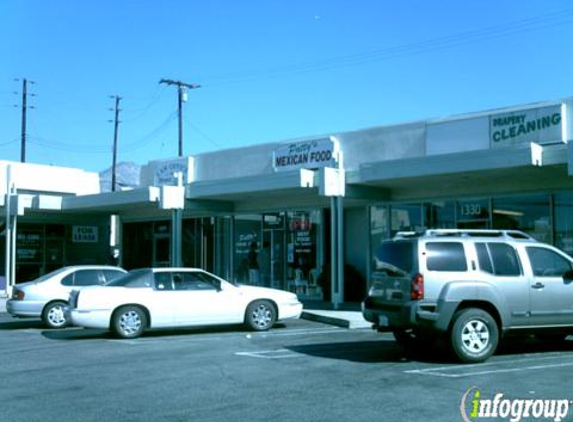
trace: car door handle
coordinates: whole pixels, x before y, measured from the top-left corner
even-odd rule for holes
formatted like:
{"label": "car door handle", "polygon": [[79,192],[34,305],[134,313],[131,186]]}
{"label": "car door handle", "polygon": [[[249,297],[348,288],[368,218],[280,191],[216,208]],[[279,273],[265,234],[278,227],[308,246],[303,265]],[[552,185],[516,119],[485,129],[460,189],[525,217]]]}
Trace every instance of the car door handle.
{"label": "car door handle", "polygon": [[546,286],[542,283],[538,282],[530,287],[533,287],[531,288],[537,289],[541,289],[545,287]]}

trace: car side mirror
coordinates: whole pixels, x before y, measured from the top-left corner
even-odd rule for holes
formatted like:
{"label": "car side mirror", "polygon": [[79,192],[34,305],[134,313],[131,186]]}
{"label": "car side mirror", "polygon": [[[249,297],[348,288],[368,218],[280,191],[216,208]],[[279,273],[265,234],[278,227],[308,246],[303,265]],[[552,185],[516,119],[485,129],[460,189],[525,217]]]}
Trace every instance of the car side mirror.
{"label": "car side mirror", "polygon": [[221,281],[219,280],[215,280],[214,283],[214,285],[216,289],[218,292],[222,291]]}

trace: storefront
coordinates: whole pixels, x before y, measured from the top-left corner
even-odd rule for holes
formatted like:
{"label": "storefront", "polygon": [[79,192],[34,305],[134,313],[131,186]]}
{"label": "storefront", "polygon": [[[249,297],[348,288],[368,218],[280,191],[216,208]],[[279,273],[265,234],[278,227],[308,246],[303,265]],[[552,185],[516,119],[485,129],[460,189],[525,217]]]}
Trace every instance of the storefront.
{"label": "storefront", "polygon": [[[4,277],[16,282],[70,263],[108,262],[110,250],[118,250],[119,263],[128,269],[146,266],[185,266],[200,267],[236,282],[291,290],[307,301],[325,301],[337,306],[346,301],[359,301],[366,292],[373,252],[380,241],[403,231],[431,228],[498,228],[523,230],[542,242],[552,243],[573,255],[573,143],[571,138],[573,99],[561,100],[406,124],[339,133],[323,137],[257,145],[168,160],[152,161],[141,170],[141,187],[131,191],[104,193],[78,187],[62,192],[55,189],[59,181],[36,186],[37,181],[47,177],[23,178],[24,173],[46,174],[55,169],[19,163],[20,177],[8,176],[6,165],[0,169],[2,195],[5,223],[0,242],[4,242]],[[7,180],[18,180],[11,192]]]}

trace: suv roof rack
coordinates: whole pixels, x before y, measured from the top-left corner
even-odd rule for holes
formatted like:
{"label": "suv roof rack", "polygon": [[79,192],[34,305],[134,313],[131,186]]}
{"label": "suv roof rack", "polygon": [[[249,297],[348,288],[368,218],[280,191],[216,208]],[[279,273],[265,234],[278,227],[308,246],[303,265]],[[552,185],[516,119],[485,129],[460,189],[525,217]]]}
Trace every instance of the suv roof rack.
{"label": "suv roof rack", "polygon": [[454,236],[477,237],[509,237],[515,239],[520,239],[535,240],[533,237],[524,232],[517,230],[506,230],[484,229],[428,229],[423,234],[427,236]]}

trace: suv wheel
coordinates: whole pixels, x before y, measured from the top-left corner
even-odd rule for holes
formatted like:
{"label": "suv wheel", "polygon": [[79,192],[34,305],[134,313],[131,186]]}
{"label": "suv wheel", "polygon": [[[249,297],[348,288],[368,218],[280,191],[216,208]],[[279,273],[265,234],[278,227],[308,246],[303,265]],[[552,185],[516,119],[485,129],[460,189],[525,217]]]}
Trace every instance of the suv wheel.
{"label": "suv wheel", "polygon": [[473,308],[468,308],[456,312],[451,332],[451,344],[455,353],[460,360],[464,362],[473,363],[484,362],[494,353],[497,347],[499,339],[498,328],[495,321],[489,313],[481,309]]}

